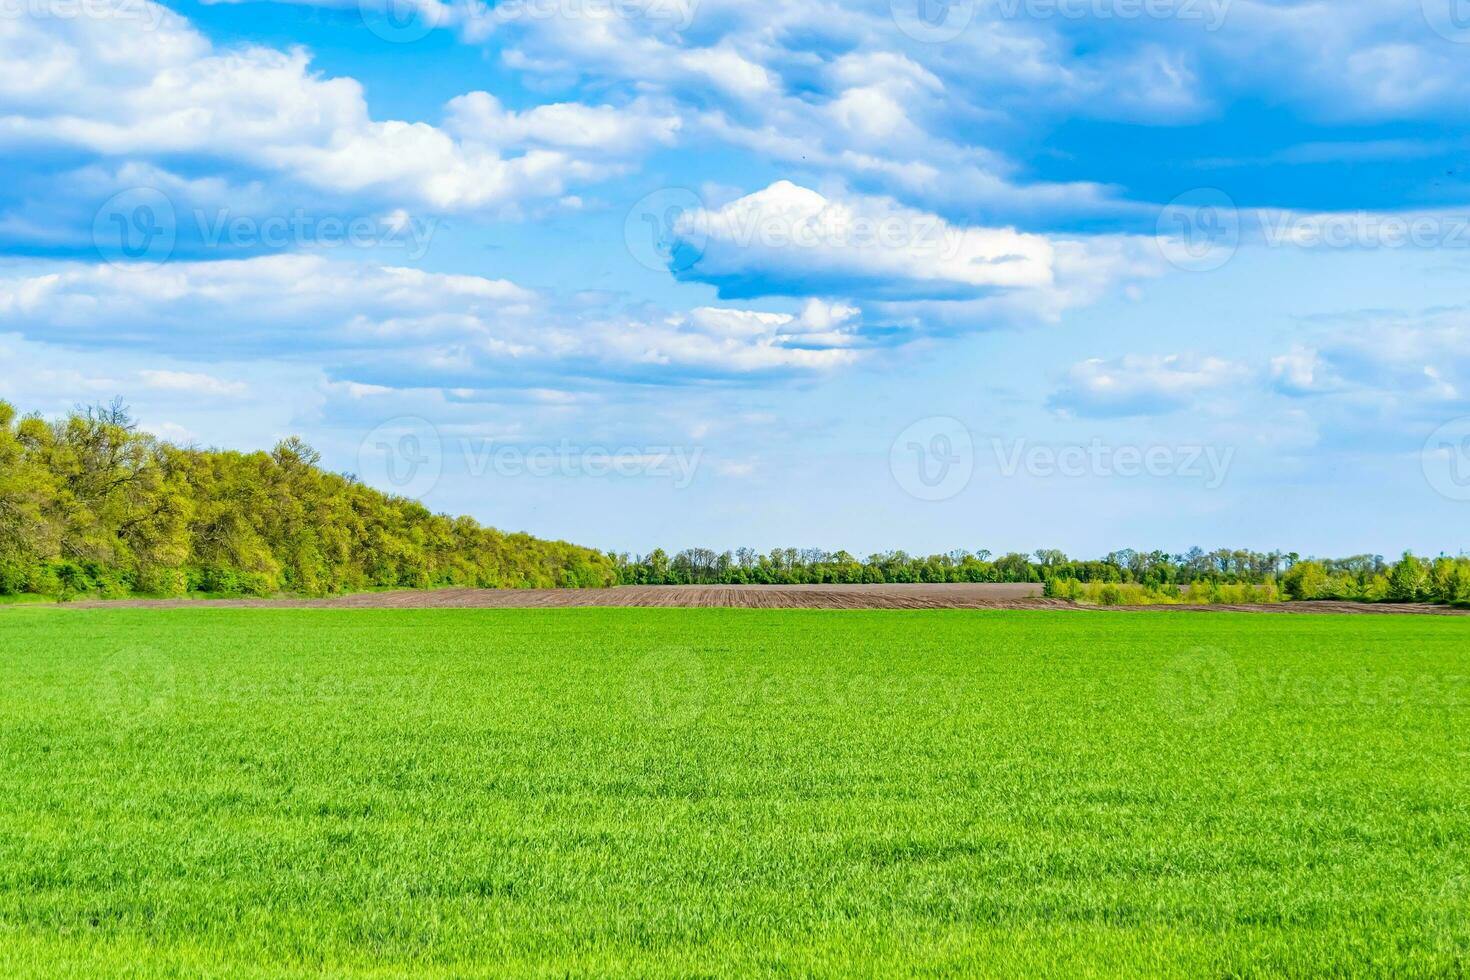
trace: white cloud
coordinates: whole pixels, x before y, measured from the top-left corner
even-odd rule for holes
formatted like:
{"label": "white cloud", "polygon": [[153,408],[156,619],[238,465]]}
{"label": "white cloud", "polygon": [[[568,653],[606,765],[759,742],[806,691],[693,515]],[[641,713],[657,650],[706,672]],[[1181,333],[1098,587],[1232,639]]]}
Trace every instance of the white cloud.
{"label": "white cloud", "polygon": [[1005,115],[1005,96],[1025,89],[1027,110],[1069,91],[1074,106],[1110,106],[1128,99],[1166,103],[1171,113],[1185,98],[1172,91],[1189,84],[1188,71],[1152,51],[1135,72],[1130,59],[1113,56],[1084,73],[1073,68],[1066,47],[1047,33],[1000,19],[978,19],[973,29],[949,45],[903,44],[886,4],[858,5],[778,0],[760,4],[700,0],[695,25],[718,25],[717,31],[675,31],[669,18],[578,10],[578,16],[530,18],[505,24],[507,30],[492,32],[510,68],[563,81],[590,79],[598,85],[620,84],[682,104],[692,132],[716,138],[792,168],[820,168],[926,205],[1023,215],[1069,208],[1118,211],[1110,189],[1086,182],[1055,183],[1018,179],[1019,167],[977,142],[973,134]]}
{"label": "white cloud", "polygon": [[1121,287],[1122,294],[1131,297],[1137,294],[1137,281],[1158,277],[1167,271],[1154,238],[1131,235],[1100,235],[1083,237],[1059,237],[1052,240],[1054,255],[1052,282],[1041,288],[1006,290],[972,299],[877,302],[870,305],[870,313],[915,331],[961,332],[1005,325],[1033,325],[1037,323],[1056,323],[1069,311],[1094,303]]}
{"label": "white cloud", "polygon": [[[859,355],[848,348],[858,312],[841,304],[810,306],[804,315],[708,307],[677,313],[566,307],[552,297],[503,280],[328,260],[319,256],[291,254],[241,260],[170,264],[149,268],[27,263],[0,277],[0,315],[9,326],[39,339],[185,353],[232,352],[326,361],[336,373],[366,385],[431,384],[455,387],[499,377],[532,387],[539,376],[617,377],[631,373],[669,381],[773,371],[821,371],[853,363]],[[154,370],[141,377],[153,387],[208,389],[212,378]]]}
{"label": "white cloud", "polygon": [[1285,394],[1304,395],[1334,390],[1341,384],[1333,375],[1316,350],[1298,345],[1287,353],[1273,357],[1270,362],[1271,377],[1277,390]]}
{"label": "white cloud", "polygon": [[528,198],[559,198],[571,184],[596,181],[623,171],[616,158],[674,139],[678,118],[655,112],[645,100],[623,107],[563,103],[510,113],[482,92],[451,102],[449,128],[413,121],[371,119],[361,85],[352,78],[329,78],[312,69],[310,55],[300,48],[284,51],[258,46],[218,49],[178,15],[139,0],[141,8],[157,14],[156,29],[128,17],[0,18],[0,142],[13,145],[55,144],[78,148],[106,157],[156,158],[191,153],[231,166],[243,163],[289,177],[313,189],[336,194],[367,194],[390,205],[448,210],[509,208]]}
{"label": "white cloud", "polygon": [[[661,4],[642,5],[634,16],[621,16],[615,3],[595,15],[591,5],[575,5],[576,14],[507,20],[469,36],[494,39],[509,67],[560,81],[590,80],[681,101],[698,130],[792,167],[818,168],[947,213],[1031,214],[1066,212],[1125,212],[1114,189],[1083,181],[1057,183],[1029,178],[998,150],[1007,127],[1074,116],[1159,124],[1201,120],[1240,97],[1289,103],[1319,118],[1376,120],[1464,112],[1455,96],[1470,83],[1470,58],[1431,29],[1421,0],[1345,0],[1339,3],[1217,0],[1163,5],[1162,12],[1117,4],[1112,31],[1064,6],[1001,4],[966,4],[973,20],[958,36],[939,44],[915,42],[896,29],[889,3],[703,0],[677,5],[679,17],[658,16]],[[461,22],[495,20],[480,0],[467,0]]]}
{"label": "white cloud", "polygon": [[1454,95],[1470,84],[1470,64],[1462,48],[1433,31],[1429,22],[1434,6],[1449,9],[1441,0],[1352,0],[1285,4],[1264,0],[1233,0],[1220,31],[1204,32],[1194,43],[1212,61],[1217,83],[1238,92],[1268,92],[1326,119],[1371,121],[1456,112]]}
{"label": "white cloud", "polygon": [[[1340,3],[1214,0],[1115,13],[1118,30],[1097,34],[1098,21],[1056,7],[1048,17],[1025,4],[974,4],[969,28],[944,44],[915,43],[896,28],[888,4],[797,0],[680,0],[643,4],[493,4],[472,0],[444,4],[423,0],[430,20],[458,30],[467,40],[493,42],[507,67],[561,86],[588,80],[595,86],[662,101],[689,120],[689,127],[793,168],[820,169],[931,209],[1021,217],[1059,213],[1123,214],[1135,210],[1112,188],[1085,181],[1051,182],[1031,177],[999,151],[1005,131],[1019,124],[1077,116],[1165,124],[1203,119],[1233,98],[1267,96],[1329,120],[1433,116],[1462,112],[1455,95],[1470,84],[1470,58],[1430,28],[1421,0],[1344,0]],[[449,181],[436,200],[474,198],[465,182]],[[511,184],[531,174],[505,174],[497,179]]]}
{"label": "white cloud", "polygon": [[1299,347],[1272,359],[1272,375],[1278,389],[1291,394],[1337,394],[1351,399],[1370,400],[1386,407],[1392,404],[1427,408],[1470,400],[1470,315],[1463,310],[1444,310],[1426,313],[1393,315],[1379,314],[1339,324],[1337,328],[1314,339],[1313,347]]}
{"label": "white cloud", "polygon": [[722,460],[716,462],[716,472],[722,476],[741,479],[754,476],[757,470],[757,464],[751,460]]}
{"label": "white cloud", "polygon": [[[173,352],[112,346],[47,343],[44,331],[35,331],[33,339],[14,334],[0,334],[0,397],[24,411],[37,411],[51,418],[65,413],[79,404],[107,403],[118,397],[128,405],[144,430],[184,441],[203,441],[235,448],[258,449],[275,434],[301,430],[292,420],[300,413],[310,414],[322,400],[323,380],[320,368],[280,358],[251,360],[222,360],[218,350],[209,351],[192,360],[176,356]],[[210,392],[210,380],[217,380],[228,389],[224,394]],[[189,428],[171,427],[171,422],[185,422]]]}
{"label": "white cloud", "polygon": [[150,369],[137,372],[144,387],[162,391],[180,392],[204,396],[229,397],[245,394],[250,389],[244,382],[228,381],[203,373]]}
{"label": "white cloud", "polygon": [[528,145],[616,154],[639,154],[653,145],[671,145],[681,129],[681,119],[675,114],[659,111],[645,98],[621,107],[560,103],[541,105],[522,112],[508,111],[494,95],[478,90],[455,98],[448,103],[446,127],[467,144],[484,144],[489,146]]}
{"label": "white cloud", "polygon": [[783,180],[720,207],[685,211],[674,224],[681,255],[696,256],[677,272],[682,279],[711,283],[728,299],[768,295],[855,297],[882,320],[917,331],[982,329],[1004,323],[1054,322],[1066,311],[1095,302],[1120,286],[1163,274],[1167,268],[1152,237],[1127,235],[1048,236],[1001,228],[955,225],[933,214],[900,206],[891,200],[838,191],[824,194]]}
{"label": "white cloud", "polygon": [[763,66],[747,59],[731,47],[722,45],[708,48],[698,48],[681,53],[673,58],[673,62],[691,74],[705,77],[724,93],[749,102],[778,94],[779,86],[777,79]]}
{"label": "white cloud", "polygon": [[1068,371],[1064,382],[1047,403],[1054,409],[1065,413],[1094,417],[1113,417],[1162,414],[1190,406],[1200,395],[1245,382],[1251,374],[1244,366],[1219,358],[1181,354],[1161,355],[1130,355],[1114,359],[1090,359],[1074,365]]}
{"label": "white cloud", "polygon": [[160,438],[179,445],[190,445],[198,442],[198,436],[194,431],[180,424],[170,421],[154,421],[146,424],[146,430]]}
{"label": "white cloud", "polygon": [[971,296],[991,289],[1044,287],[1053,281],[1054,250],[1047,238],[1006,228],[957,227],[932,214],[905,208],[890,200],[858,196],[830,197],[787,181],[780,181],[719,208],[684,212],[675,229],[701,255],[686,277],[719,284],[728,295],[741,296],[783,293],[841,292],[904,298]]}

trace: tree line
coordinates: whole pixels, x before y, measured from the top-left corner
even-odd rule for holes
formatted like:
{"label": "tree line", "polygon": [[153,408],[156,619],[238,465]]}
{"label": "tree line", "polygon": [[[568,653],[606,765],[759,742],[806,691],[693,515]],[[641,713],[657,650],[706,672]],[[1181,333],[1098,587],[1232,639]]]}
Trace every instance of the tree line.
{"label": "tree line", "polygon": [[58,596],[330,594],[378,588],[486,587],[495,588],[742,584],[1037,583],[1050,595],[1097,602],[1274,601],[1279,598],[1470,603],[1470,558],[1357,555],[1338,559],[1305,558],[1295,553],[1195,548],[1181,554],[1125,549],[1085,561],[1053,549],[995,555],[985,549],[922,556],[894,550],[865,556],[814,549],[652,551],[645,555],[607,553],[482,526],[470,518],[434,514],[417,501],[383,494],[347,475],[324,471],[315,450],[293,437],[268,452],[247,453],[180,447],[139,431],[121,403],[80,409],[55,422],[24,415],[0,400],[0,596],[24,593]]}
{"label": "tree line", "polygon": [[1219,549],[1209,552],[1197,547],[1181,554],[1125,549],[1091,560],[1073,559],[1055,548],[996,556],[986,549],[920,556],[898,551],[875,553],[860,559],[845,551],[781,548],[763,554],[748,548],[719,552],[701,547],[670,554],[658,548],[644,556],[613,554],[620,581],[626,584],[762,584],[1031,583],[1043,585],[1048,595],[1109,601],[1175,601],[1191,593],[1224,601],[1274,601],[1278,598],[1470,603],[1470,558],[1442,556],[1425,560],[1408,553],[1393,563],[1376,554],[1333,559],[1305,558],[1294,552]]}
{"label": "tree line", "polygon": [[[1206,581],[1259,583],[1282,572],[1300,559],[1296,554],[1220,549],[1209,553],[1197,548],[1180,555],[1122,549],[1095,560],[1074,560],[1055,548],[995,556],[990,550],[956,551],[925,556],[896,551],[876,553],[860,559],[845,551],[829,552],[817,549],[778,548],[764,554],[745,548],[721,552],[694,547],[670,556],[659,548],[642,557],[614,555],[623,582],[642,584],[813,584],[906,583],[1043,583],[1051,579],[1072,579],[1084,582],[1138,583],[1158,586]],[[1360,556],[1334,563],[1333,567],[1384,568],[1382,557]]]}
{"label": "tree line", "polygon": [[138,431],[122,404],[80,409],[55,422],[33,415],[19,417],[12,405],[0,401],[0,595],[26,593],[63,597],[80,594],[173,596],[191,593],[262,595],[284,592],[316,595],[381,588],[482,587],[600,587],[615,584],[619,575],[610,557],[593,550],[482,526],[470,518],[434,514],[417,501],[380,493],[348,475],[323,471],[317,453],[295,437],[279,443],[271,452],[246,453],[179,447]]}

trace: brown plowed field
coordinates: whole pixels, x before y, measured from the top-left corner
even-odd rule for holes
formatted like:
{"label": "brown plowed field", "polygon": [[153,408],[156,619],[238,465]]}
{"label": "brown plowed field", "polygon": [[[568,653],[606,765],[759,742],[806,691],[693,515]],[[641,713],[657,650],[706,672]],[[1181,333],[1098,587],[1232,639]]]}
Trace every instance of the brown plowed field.
{"label": "brown plowed field", "polygon": [[876,608],[881,609],[1070,607],[1066,601],[1041,598],[1041,587],[1027,584],[915,584],[911,585],[673,586],[627,586],[598,590],[553,589],[501,590],[464,589],[410,590],[354,594],[320,599],[138,600],[74,602],[75,607],[196,607],[200,606],[322,608],[542,608],[573,607],[737,607],[760,608]]}
{"label": "brown plowed field", "polygon": [[[73,602],[74,608],[131,607],[154,608],[232,607],[361,609],[627,607],[712,607],[865,609],[1084,609],[1064,600],[1042,598],[1039,584],[958,584],[812,585],[780,586],[629,586],[600,590],[490,590],[472,589],[410,590],[356,594],[320,599],[124,600]],[[1114,607],[1108,611],[1207,611],[1376,614],[1466,614],[1462,611],[1429,605],[1379,605],[1326,601],[1258,605]]]}

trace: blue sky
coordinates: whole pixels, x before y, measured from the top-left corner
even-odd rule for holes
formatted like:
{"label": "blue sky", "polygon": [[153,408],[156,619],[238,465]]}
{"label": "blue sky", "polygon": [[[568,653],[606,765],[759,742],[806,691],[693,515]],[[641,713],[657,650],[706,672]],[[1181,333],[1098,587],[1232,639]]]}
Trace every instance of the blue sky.
{"label": "blue sky", "polygon": [[711,0],[330,0],[157,5],[141,0],[15,0],[0,18],[0,397],[45,414],[121,395],[148,429],[177,441],[247,450],[300,433],[337,469],[496,525],[618,550],[707,546],[1032,550],[1248,546],[1324,554],[1470,549],[1470,131],[1470,11],[1461,0],[898,0],[862,3]]}

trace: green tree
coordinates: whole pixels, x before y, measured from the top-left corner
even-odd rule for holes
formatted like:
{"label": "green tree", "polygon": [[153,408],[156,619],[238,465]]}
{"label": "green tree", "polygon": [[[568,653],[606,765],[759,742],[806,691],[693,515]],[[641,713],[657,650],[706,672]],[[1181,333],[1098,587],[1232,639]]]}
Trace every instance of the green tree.
{"label": "green tree", "polygon": [[1393,566],[1389,573],[1387,598],[1392,601],[1403,602],[1415,601],[1425,597],[1425,586],[1428,580],[1427,570],[1422,562],[1411,554],[1406,552],[1401,560]]}

